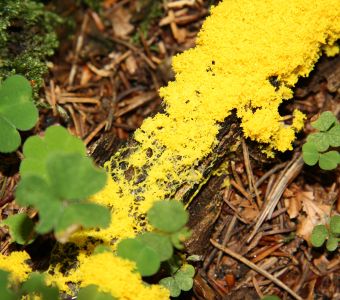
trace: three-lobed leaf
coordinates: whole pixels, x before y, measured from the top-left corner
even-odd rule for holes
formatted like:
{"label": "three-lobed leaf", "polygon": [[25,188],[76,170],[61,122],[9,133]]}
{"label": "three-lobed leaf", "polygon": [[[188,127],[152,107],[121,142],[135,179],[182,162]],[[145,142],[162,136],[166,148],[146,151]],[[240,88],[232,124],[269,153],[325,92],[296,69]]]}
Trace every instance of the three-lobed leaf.
{"label": "three-lobed leaf", "polygon": [[39,233],[46,233],[54,229],[57,237],[60,241],[65,241],[65,238],[74,230],[81,226],[85,228],[98,227],[107,227],[110,222],[110,213],[107,208],[93,203],[89,203],[86,199],[94,193],[100,190],[106,184],[106,175],[104,171],[95,167],[90,159],[78,153],[63,154],[56,152],[47,158],[46,175],[43,177],[33,174],[29,174],[23,177],[19,183],[16,192],[17,203],[24,206],[33,206],[39,210],[40,219],[35,231]]}
{"label": "three-lobed leaf", "polygon": [[86,148],[82,141],[69,133],[66,129],[60,126],[52,126],[46,129],[45,137],[32,136],[27,139],[23,147],[23,154],[25,158],[21,163],[20,168],[20,172],[21,176],[29,175],[33,174],[47,178],[47,172],[46,168],[49,157],[59,153],[68,154],[73,153],[77,153],[83,156],[86,156]]}
{"label": "three-lobed leaf", "polygon": [[34,272],[36,273],[31,273],[29,277],[26,282],[24,282],[21,288],[21,293],[25,295],[40,295],[39,299],[46,300],[58,300],[59,298],[59,291],[57,287],[51,286],[47,286],[45,282],[44,277],[42,274],[38,273]]}
{"label": "three-lobed leaf", "polygon": [[322,152],[326,151],[329,147],[329,138],[327,134],[328,133],[320,132],[316,132],[318,133],[313,133],[308,136],[307,139],[307,143],[310,143],[316,146],[317,151]]}
{"label": "three-lobed leaf", "polygon": [[173,233],[178,231],[187,223],[188,219],[188,214],[185,210],[183,204],[177,201],[159,201],[154,204],[152,208],[148,211],[147,216],[150,224],[159,230],[169,233]]}
{"label": "three-lobed leaf", "polygon": [[316,121],[311,124],[313,127],[321,131],[326,131],[337,121],[336,118],[333,113],[329,111],[326,111],[322,113]]}
{"label": "three-lobed leaf", "polygon": [[163,286],[169,290],[171,298],[172,297],[178,297],[181,293],[181,289],[178,285],[174,277],[168,277],[161,279],[159,282],[159,284]]}
{"label": "three-lobed leaf", "polygon": [[20,133],[16,130],[29,130],[34,126],[38,119],[38,111],[32,100],[32,88],[28,80],[24,77],[20,75],[13,75],[5,80],[0,87],[0,152],[4,152],[6,153],[14,151],[18,148],[21,142]]}

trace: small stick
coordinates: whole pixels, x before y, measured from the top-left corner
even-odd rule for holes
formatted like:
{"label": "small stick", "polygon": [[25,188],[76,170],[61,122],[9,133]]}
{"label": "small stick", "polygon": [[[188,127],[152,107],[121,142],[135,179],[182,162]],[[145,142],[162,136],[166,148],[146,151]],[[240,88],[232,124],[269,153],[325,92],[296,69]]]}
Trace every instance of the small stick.
{"label": "small stick", "polygon": [[286,291],[294,298],[298,300],[304,300],[285,284],[280,280],[272,275],[268,272],[262,269],[255,264],[250,261],[242,256],[227,248],[222,246],[214,240],[210,239],[210,242],[217,248],[221,250],[235,259],[238,260],[244,264],[258,273],[262,275]]}

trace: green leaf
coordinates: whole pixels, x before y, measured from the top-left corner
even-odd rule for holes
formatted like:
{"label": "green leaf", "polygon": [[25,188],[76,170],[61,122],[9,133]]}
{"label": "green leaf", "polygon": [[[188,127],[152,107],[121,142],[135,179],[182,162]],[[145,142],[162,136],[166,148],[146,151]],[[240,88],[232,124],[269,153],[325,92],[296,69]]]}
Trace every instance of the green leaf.
{"label": "green leaf", "polygon": [[10,216],[5,220],[1,223],[8,226],[9,230],[12,240],[21,245],[29,244],[33,241],[35,237],[34,230],[34,224],[32,220],[24,213],[14,215]]}
{"label": "green leaf", "polygon": [[162,231],[169,233],[173,233],[177,231],[183,227],[187,223],[188,219],[188,214],[185,210],[183,205],[177,201],[159,201],[153,205],[153,207],[149,210],[147,215],[150,224],[156,228]]}
{"label": "green leaf", "polygon": [[177,284],[180,288],[180,289],[184,291],[188,291],[192,288],[193,284],[193,278],[195,274],[195,270],[193,266],[188,264],[186,264],[182,266],[180,270],[178,270],[174,276],[174,278]]}
{"label": "green leaf", "polygon": [[77,225],[84,227],[85,229],[89,228],[98,227],[105,228],[109,226],[111,219],[111,215],[109,211],[106,207],[94,203],[86,202],[82,202],[80,203],[72,203],[66,206],[64,210],[59,219],[59,221],[55,228],[57,234],[67,230],[70,226]]}
{"label": "green leaf", "polygon": [[66,154],[73,153],[78,153],[84,157],[86,154],[86,148],[82,141],[72,135],[64,128],[60,126],[52,126],[47,129],[43,138],[36,136],[31,137],[27,139],[23,147],[23,153],[25,157],[20,166],[20,173],[22,177],[28,174],[33,174],[47,178],[46,164],[49,157],[57,153],[62,153]]}
{"label": "green leaf", "polygon": [[64,210],[64,206],[62,202],[58,200],[53,200],[50,197],[49,201],[42,202],[37,205],[36,207],[38,208],[39,212],[39,222],[35,228],[38,233],[43,234],[44,234],[53,230],[57,225],[62,215]]}
{"label": "green leaf", "polygon": [[336,215],[332,217],[331,216],[330,223],[330,229],[331,233],[336,234],[340,234],[340,215]]}
{"label": "green leaf", "polygon": [[106,252],[111,252],[112,254],[112,249],[110,247],[103,245],[98,245],[94,250],[93,254],[100,254]]}
{"label": "green leaf", "polygon": [[135,239],[124,239],[118,244],[117,249],[117,255],[123,258],[127,259],[136,263],[137,271],[143,276],[150,276],[156,274],[160,267],[160,258],[157,252],[139,240]]}
{"label": "green leaf", "polygon": [[177,297],[180,295],[181,291],[181,290],[177,283],[173,277],[168,277],[161,279],[159,282],[159,284],[163,286],[169,290],[170,292],[170,296],[173,297]]}
{"label": "green leaf", "polygon": [[321,131],[326,131],[337,121],[336,118],[333,113],[329,111],[326,111],[322,113],[316,121],[311,123],[312,126],[317,129]]}
{"label": "green leaf", "polygon": [[57,287],[49,286],[47,286],[44,280],[44,276],[41,274],[34,272],[36,273],[31,273],[28,279],[25,283],[23,283],[21,290],[23,294],[27,295],[41,295],[41,299],[44,300],[58,300],[59,298],[59,292]]}
{"label": "green leaf", "polygon": [[316,225],[313,229],[311,236],[311,242],[314,247],[321,247],[324,243],[326,239],[328,236],[328,231],[325,225]]}
{"label": "green leaf", "polygon": [[113,300],[118,299],[114,297],[109,293],[107,293],[99,291],[97,287],[94,285],[90,285],[80,289],[77,298],[77,300]]}
{"label": "green leaf", "polygon": [[193,285],[193,279],[187,276],[184,276],[182,273],[178,272],[175,276],[174,278],[176,282],[180,289],[184,291],[188,291],[192,289]]}
{"label": "green leaf", "polygon": [[136,237],[138,238],[137,239],[151,248],[155,250],[158,254],[161,261],[165,261],[171,258],[173,254],[173,248],[171,243],[169,237],[165,236],[155,233],[150,232],[146,232]]}
{"label": "green leaf", "polygon": [[336,250],[338,246],[339,239],[336,237],[332,235],[330,235],[326,243],[326,247],[328,251],[332,251],[331,252]]}
{"label": "green leaf", "polygon": [[7,153],[14,151],[19,147],[21,142],[21,138],[19,133],[14,126],[0,115],[0,152]]}
{"label": "green leaf", "polygon": [[185,264],[181,267],[180,272],[183,274],[188,277],[193,278],[195,274],[195,269],[192,265],[188,264]]}
{"label": "green leaf", "polygon": [[15,193],[17,203],[22,206],[30,206],[39,207],[40,204],[48,201],[53,202],[58,201],[58,199],[49,185],[43,178],[34,175],[30,175],[22,178],[19,183]]}
{"label": "green leaf", "polygon": [[268,295],[264,296],[261,300],[280,300],[280,298],[278,296],[274,295]]}
{"label": "green leaf", "polygon": [[336,168],[340,160],[339,153],[336,151],[328,151],[328,152],[320,154],[319,163],[320,168],[324,170],[331,170]]}
{"label": "green leaf", "polygon": [[171,241],[175,248],[179,249],[180,250],[184,248],[183,243],[183,242],[191,236],[191,232],[188,228],[184,227],[180,230],[181,231],[176,232],[171,235]]}
{"label": "green leaf", "polygon": [[304,162],[308,165],[311,166],[315,165],[318,162],[319,158],[319,154],[317,148],[313,143],[308,142],[303,145],[302,149]]}
{"label": "green leaf", "polygon": [[314,144],[316,147],[317,151],[322,152],[326,151],[329,147],[329,138],[327,133],[319,132],[318,133],[314,133],[309,135],[307,138],[307,142],[310,143]]}
{"label": "green leaf", "polygon": [[338,124],[337,124],[329,130],[327,134],[328,138],[328,139],[330,146],[335,147],[339,147],[340,145],[340,125]]}
{"label": "green leaf", "polygon": [[19,295],[17,295],[12,291],[8,288],[10,284],[9,281],[10,273],[6,271],[0,269],[0,286],[1,300],[15,300],[19,299]]}
{"label": "green leaf", "polygon": [[23,76],[15,75],[6,79],[0,86],[0,152],[12,152],[19,146],[21,141],[19,133],[16,129],[23,130],[29,130],[34,126],[38,119],[38,111],[33,102],[32,101],[32,89],[30,83]]}
{"label": "green leaf", "polygon": [[46,168],[51,185],[51,187],[56,195],[63,199],[74,200],[84,199],[101,190],[106,185],[106,175],[105,171],[94,166],[93,162],[88,157],[84,157],[78,153],[66,154],[57,153],[48,157]]}

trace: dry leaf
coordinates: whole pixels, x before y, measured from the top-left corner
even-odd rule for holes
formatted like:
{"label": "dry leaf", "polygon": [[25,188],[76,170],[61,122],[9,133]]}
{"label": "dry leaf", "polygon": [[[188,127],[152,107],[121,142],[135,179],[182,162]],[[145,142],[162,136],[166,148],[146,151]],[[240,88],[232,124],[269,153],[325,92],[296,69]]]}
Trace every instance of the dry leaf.
{"label": "dry leaf", "polygon": [[312,231],[315,225],[321,224],[325,224],[329,221],[330,213],[331,206],[320,203],[317,203],[314,199],[313,192],[301,192],[301,198],[303,209],[305,216],[300,215],[298,219],[299,223],[297,227],[297,234],[303,238],[308,242],[309,242]]}
{"label": "dry leaf", "polygon": [[137,70],[137,63],[135,59],[132,55],[131,55],[127,57],[125,61],[125,64],[128,71],[131,75],[135,74]]}
{"label": "dry leaf", "polygon": [[117,6],[117,8],[113,10],[112,20],[113,32],[115,36],[116,37],[124,39],[127,39],[129,34],[133,31],[134,27],[130,24],[131,14],[130,12],[122,7]]}

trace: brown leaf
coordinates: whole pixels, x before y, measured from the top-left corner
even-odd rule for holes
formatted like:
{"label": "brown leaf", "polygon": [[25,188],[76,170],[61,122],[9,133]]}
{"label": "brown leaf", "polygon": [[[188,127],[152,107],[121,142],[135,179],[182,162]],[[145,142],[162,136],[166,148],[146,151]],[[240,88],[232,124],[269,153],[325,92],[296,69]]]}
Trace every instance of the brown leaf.
{"label": "brown leaf", "polygon": [[297,227],[297,234],[303,238],[308,242],[309,242],[312,231],[315,225],[322,224],[326,224],[329,219],[331,206],[316,202],[314,198],[313,192],[301,192],[301,198],[303,209],[305,216],[300,215],[298,219],[299,223]]}
{"label": "brown leaf", "polygon": [[133,31],[134,27],[130,24],[131,14],[130,12],[122,7],[117,7],[117,8],[113,10],[112,20],[113,32],[115,36],[116,37],[124,39],[127,39],[129,34]]}

